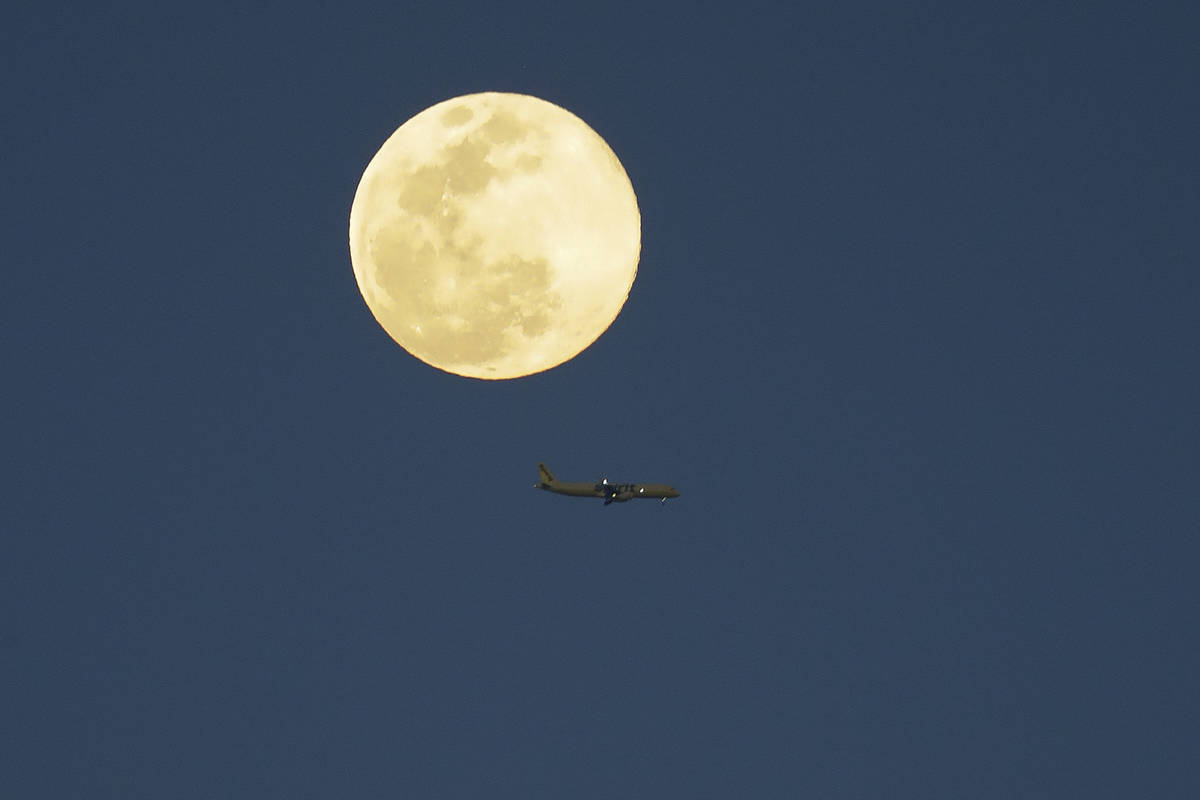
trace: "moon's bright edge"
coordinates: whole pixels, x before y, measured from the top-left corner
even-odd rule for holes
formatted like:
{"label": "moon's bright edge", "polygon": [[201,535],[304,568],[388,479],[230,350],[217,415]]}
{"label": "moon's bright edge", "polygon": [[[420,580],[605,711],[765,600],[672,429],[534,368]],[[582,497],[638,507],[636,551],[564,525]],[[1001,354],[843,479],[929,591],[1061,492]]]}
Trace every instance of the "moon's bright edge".
{"label": "moon's bright edge", "polygon": [[350,212],[350,253],[355,276],[365,301],[380,325],[406,350],[432,366],[464,376],[491,379],[519,377],[554,367],[582,352],[610,326],[626,300],[636,274],[640,248],[640,216],[630,180],[612,150],[585,122],[557,105],[523,94],[483,93],[454,98],[427,109],[403,124],[384,144],[365,169]]}

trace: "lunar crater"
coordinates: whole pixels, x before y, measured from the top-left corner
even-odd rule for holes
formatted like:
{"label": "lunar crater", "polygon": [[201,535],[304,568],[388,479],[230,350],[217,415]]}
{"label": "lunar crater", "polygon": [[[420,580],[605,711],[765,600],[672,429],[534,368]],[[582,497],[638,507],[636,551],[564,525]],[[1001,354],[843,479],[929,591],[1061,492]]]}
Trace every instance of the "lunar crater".
{"label": "lunar crater", "polygon": [[445,112],[441,117],[442,124],[448,127],[459,127],[468,123],[474,118],[474,112],[469,108],[461,105],[452,108]]}

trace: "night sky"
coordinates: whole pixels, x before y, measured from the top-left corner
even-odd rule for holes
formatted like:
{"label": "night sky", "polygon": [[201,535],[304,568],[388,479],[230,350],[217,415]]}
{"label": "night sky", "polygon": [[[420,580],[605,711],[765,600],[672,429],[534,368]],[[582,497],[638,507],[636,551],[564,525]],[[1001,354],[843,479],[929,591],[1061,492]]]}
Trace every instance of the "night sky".
{"label": "night sky", "polygon": [[[2,23],[3,499],[0,514],[0,795],[15,798],[1192,798],[1200,796],[1200,155],[1200,12],[1194,4],[1039,3],[1010,3],[368,4],[9,4]],[[348,257],[348,212],[362,170],[393,129],[424,108],[456,95],[489,90],[529,93],[563,106],[593,126],[621,159],[640,201],[643,243],[638,276],[624,310],[592,347],[558,368],[516,381],[475,381],[438,371],[407,354],[377,325],[358,292]],[[539,460],[563,479],[672,483],[682,498],[608,506],[533,490]]]}

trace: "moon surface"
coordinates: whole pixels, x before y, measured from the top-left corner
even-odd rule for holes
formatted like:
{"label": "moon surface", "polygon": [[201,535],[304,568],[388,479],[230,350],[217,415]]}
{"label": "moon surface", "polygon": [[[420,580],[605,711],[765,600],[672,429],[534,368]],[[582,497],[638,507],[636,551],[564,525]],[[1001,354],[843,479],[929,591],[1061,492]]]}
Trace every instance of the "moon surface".
{"label": "moon surface", "polygon": [[449,99],[415,115],[392,134],[366,167],[352,203],[349,228],[351,261],[360,292],[377,321],[394,340],[418,359],[445,371],[472,378],[503,379],[524,376],[557,366],[583,351],[609,327],[625,303],[636,274],[640,249],[640,216],[634,191],[625,170],[604,140],[576,115],[537,97],[509,93],[479,93]]}

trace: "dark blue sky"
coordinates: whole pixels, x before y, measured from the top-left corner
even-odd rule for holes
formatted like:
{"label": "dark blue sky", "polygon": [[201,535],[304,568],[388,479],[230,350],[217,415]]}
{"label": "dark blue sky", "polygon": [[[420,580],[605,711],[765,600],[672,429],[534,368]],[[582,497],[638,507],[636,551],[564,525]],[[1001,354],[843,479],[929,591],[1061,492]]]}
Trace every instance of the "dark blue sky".
{"label": "dark blue sky", "polygon": [[[50,798],[631,798],[1191,798],[1200,795],[1200,599],[1194,574],[1200,550],[1200,281],[1199,12],[1186,3],[829,4],[513,5],[281,3],[244,8],[32,4],[7,14],[2,30],[4,499],[0,513],[0,782],[6,796]],[[484,89],[533,93],[573,111],[604,136],[628,170],[641,206],[644,250],[626,309],[593,347],[561,367],[520,381],[485,383],[444,374],[405,354],[376,324],[356,289],[346,244],[349,207],[363,167],[398,124],[439,100]],[[533,491],[538,459],[564,478],[666,481],[684,490],[679,501],[605,507]]]}

